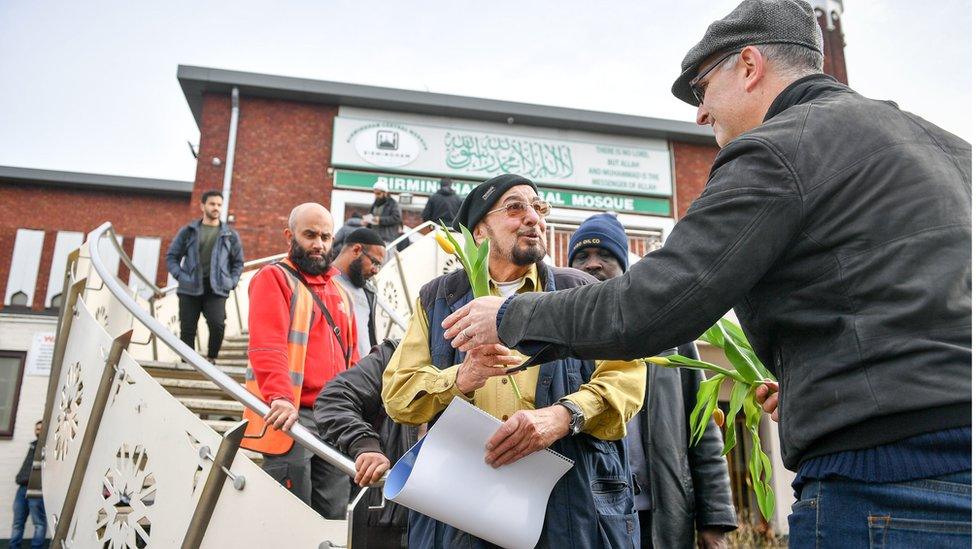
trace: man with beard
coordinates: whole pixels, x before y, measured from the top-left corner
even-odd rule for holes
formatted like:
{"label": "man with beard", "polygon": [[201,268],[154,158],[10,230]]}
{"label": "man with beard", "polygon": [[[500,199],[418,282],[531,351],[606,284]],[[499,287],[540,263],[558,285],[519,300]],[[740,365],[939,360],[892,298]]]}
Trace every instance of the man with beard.
{"label": "man with beard", "polygon": [[391,196],[389,187],[385,181],[380,181],[374,184],[373,190],[375,199],[368,214],[363,217],[363,221],[367,227],[376,231],[387,244],[395,240],[400,236],[402,222],[401,205]]}
{"label": "man with beard", "polygon": [[203,193],[200,200],[203,217],[193,221],[183,227],[174,238],[166,254],[167,269],[178,283],[177,293],[179,301],[180,333],[181,340],[194,349],[200,313],[205,317],[209,331],[207,357],[211,362],[216,358],[222,345],[225,325],[225,303],[230,291],[236,287],[243,269],[243,251],[238,233],[220,220],[223,199],[220,191],[212,190]]}
{"label": "man with beard", "polygon": [[349,493],[349,481],[345,474],[296,443],[286,434],[296,421],[316,433],[312,409],[318,394],[326,382],[358,360],[357,335],[348,297],[337,281],[338,270],[331,265],[330,254],[333,235],[333,219],[328,210],[319,204],[305,202],[292,210],[284,236],[290,247],[288,258],[261,268],[249,285],[249,367],[246,374],[246,385],[250,391],[269,403],[270,412],[262,418],[247,410],[245,416],[249,421],[246,435],[264,435],[246,439],[242,446],[265,454],[264,470],[327,519],[338,519],[344,516]]}
{"label": "man with beard", "polygon": [[375,231],[365,228],[353,230],[346,238],[345,244],[332,264],[340,271],[337,279],[351,297],[358,334],[358,348],[360,356],[365,357],[377,343],[373,315],[375,308],[375,290],[366,282],[377,274],[385,259],[385,243]]}
{"label": "man with beard", "polygon": [[[552,361],[505,377],[506,368],[519,364],[527,358],[498,344],[475,348],[466,353],[456,352],[444,338],[441,322],[452,312],[474,298],[466,274],[460,270],[436,278],[422,288],[404,338],[383,375],[383,397],[387,412],[395,421],[413,426],[434,421],[455,397],[463,398],[504,422],[487,444],[486,462],[497,468],[547,447],[575,461],[572,469],[557,482],[548,502],[541,545],[553,547],[628,547],[640,544],[623,436],[627,422],[637,413],[643,401],[645,368],[640,361],[598,361],[569,358]],[[539,198],[534,182],[506,173],[477,186],[464,200],[454,225],[470,227],[477,242],[490,239],[489,269],[491,293],[502,297],[531,292],[548,292],[585,285],[596,280],[577,270],[547,266],[542,260],[545,255],[545,218],[551,206]],[[418,513],[410,513],[410,547],[483,547],[486,542]],[[518,386],[521,398],[516,397],[511,382]]]}

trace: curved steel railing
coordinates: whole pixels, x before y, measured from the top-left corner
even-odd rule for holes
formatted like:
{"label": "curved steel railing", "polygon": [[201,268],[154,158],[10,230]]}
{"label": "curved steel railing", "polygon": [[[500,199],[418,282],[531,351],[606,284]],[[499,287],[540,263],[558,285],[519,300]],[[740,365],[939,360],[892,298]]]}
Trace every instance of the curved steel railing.
{"label": "curved steel railing", "polygon": [[[109,236],[114,242],[115,238],[111,223],[106,222],[92,232],[88,242],[90,259],[92,266],[114,297],[140,322],[149,329],[152,334],[175,351],[177,355],[208,379],[217,385],[222,391],[259,415],[264,416],[270,411],[269,406],[215,366],[208,362],[168,330],[137,303],[104,264],[98,249],[98,243],[102,237]],[[298,443],[350,476],[355,476],[355,463],[346,456],[321,441],[311,431],[296,423],[291,429],[289,435]],[[119,251],[129,269],[135,269],[120,246]]]}

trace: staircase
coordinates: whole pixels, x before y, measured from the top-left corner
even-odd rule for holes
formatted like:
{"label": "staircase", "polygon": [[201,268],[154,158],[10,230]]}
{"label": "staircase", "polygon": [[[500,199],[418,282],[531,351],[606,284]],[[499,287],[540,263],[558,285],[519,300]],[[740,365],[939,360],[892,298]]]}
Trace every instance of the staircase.
{"label": "staircase", "polygon": [[[347,520],[325,520],[259,468],[263,456],[238,448],[245,425],[241,420],[245,405],[259,414],[267,413],[268,405],[242,387],[247,366],[247,286],[251,277],[274,256],[247,264],[239,286],[227,300],[227,336],[214,366],[208,363],[176,338],[179,329],[178,300],[172,288],[162,290],[146,279],[131,262],[109,222],[90,232],[82,246],[69,255],[65,271],[66,296],[60,312],[44,421],[30,485],[42,488],[53,535],[52,547],[169,547],[198,548],[279,546],[281,526],[288,528],[291,547],[369,547],[365,491],[349,507]],[[415,295],[424,282],[452,268],[432,237],[425,237],[389,262],[374,279],[384,310],[375,317],[380,334],[399,335]],[[315,432],[296,424],[290,434],[296,443],[351,475],[356,467],[351,460],[320,440]],[[154,294],[148,301],[122,283],[101,257],[112,247],[122,261]],[[206,338],[205,323],[201,323],[200,338]]]}
{"label": "staircase", "polygon": [[[241,420],[244,407],[211,381],[207,379],[195,369],[182,362],[175,363],[144,361],[140,364],[163,388],[219,434],[223,434],[232,428]],[[247,363],[247,352],[248,338],[246,334],[226,337],[215,364],[220,370],[243,385]],[[241,452],[260,465],[263,461],[262,454],[242,449]]]}

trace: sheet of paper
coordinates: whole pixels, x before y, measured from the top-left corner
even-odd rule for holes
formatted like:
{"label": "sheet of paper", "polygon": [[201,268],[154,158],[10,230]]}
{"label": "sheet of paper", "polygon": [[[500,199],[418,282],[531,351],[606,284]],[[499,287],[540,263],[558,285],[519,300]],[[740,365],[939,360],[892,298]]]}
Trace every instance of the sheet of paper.
{"label": "sheet of paper", "polygon": [[384,495],[388,499],[500,546],[515,549],[534,547],[540,536],[549,496],[555,484],[573,465],[573,461],[551,450],[539,451],[511,464],[495,469],[484,463],[485,445],[501,424],[499,420],[459,398],[455,398],[427,434],[398,461],[391,471],[384,487]]}

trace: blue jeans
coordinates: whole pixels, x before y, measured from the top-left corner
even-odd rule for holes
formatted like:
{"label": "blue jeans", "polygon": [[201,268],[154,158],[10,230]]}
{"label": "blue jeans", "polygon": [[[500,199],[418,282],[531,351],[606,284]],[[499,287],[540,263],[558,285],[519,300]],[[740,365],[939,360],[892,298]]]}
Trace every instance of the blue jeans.
{"label": "blue jeans", "polygon": [[10,541],[10,547],[19,549],[21,546],[27,518],[29,512],[34,528],[31,548],[36,549],[44,547],[47,528],[47,524],[44,505],[42,498],[26,498],[26,486],[19,486],[14,499],[14,518]]}
{"label": "blue jeans", "polygon": [[789,520],[789,548],[836,548],[957,548],[971,548],[971,470],[937,477],[894,483],[868,483],[839,478],[810,480],[803,484],[798,501],[794,503]]}

